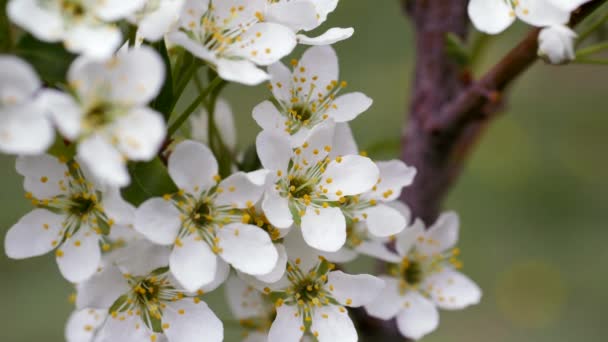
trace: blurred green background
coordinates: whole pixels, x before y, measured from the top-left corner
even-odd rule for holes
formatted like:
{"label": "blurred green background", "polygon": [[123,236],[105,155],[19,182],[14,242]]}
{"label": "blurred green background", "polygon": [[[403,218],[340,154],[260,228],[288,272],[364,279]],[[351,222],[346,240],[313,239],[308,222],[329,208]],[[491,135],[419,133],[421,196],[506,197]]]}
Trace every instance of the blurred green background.
{"label": "blurred green background", "polygon": [[[584,66],[552,67],[539,64],[516,83],[504,114],[491,125],[446,204],[446,208],[457,210],[461,216],[461,244],[466,272],[485,290],[481,305],[458,312],[442,312],[440,328],[424,340],[431,342],[450,341],[516,341],[520,342],[605,341],[603,314],[608,302],[606,293],[608,250],[604,245],[608,240],[607,220],[608,216],[608,177],[606,155],[608,118],[605,101],[607,72],[605,68]],[[325,26],[354,26],[357,34],[349,40],[335,45],[341,60],[341,78],[348,81],[350,90],[362,90],[376,101],[373,108],[355,121],[353,127],[360,146],[383,158],[395,158],[399,152],[392,147],[399,137],[409,96],[413,64],[412,31],[407,19],[402,16],[398,1],[360,1],[343,1]],[[73,288],[62,279],[51,255],[23,261],[12,261],[2,254],[0,258],[0,342],[63,341],[63,325],[72,308],[67,299]],[[14,158],[2,156],[0,174],[1,235],[31,208],[22,195],[21,178],[14,172]],[[233,105],[238,123],[240,145],[244,147],[252,142],[258,130],[250,115],[253,106],[270,95],[264,86],[254,88],[232,85],[224,92]],[[517,41],[527,28],[519,26],[492,41],[481,70],[490,65]],[[220,317],[229,317],[219,290],[209,296],[209,301]],[[230,325],[226,325],[226,341],[238,341],[239,332]],[[362,259],[354,268],[364,269],[369,263]],[[389,149],[377,150],[378,145],[387,145]]]}

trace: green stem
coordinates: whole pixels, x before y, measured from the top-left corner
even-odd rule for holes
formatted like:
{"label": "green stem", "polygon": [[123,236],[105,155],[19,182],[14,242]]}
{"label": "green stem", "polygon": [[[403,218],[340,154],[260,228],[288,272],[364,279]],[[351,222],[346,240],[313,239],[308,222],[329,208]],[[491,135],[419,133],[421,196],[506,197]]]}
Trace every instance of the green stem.
{"label": "green stem", "polygon": [[583,57],[595,54],[604,50],[608,49],[608,42],[603,42],[598,44],[597,44],[586,47],[577,51],[576,54],[577,58]]}
{"label": "green stem", "polygon": [[230,174],[233,158],[232,153],[226,146],[223,140],[220,132],[215,120],[215,111],[218,97],[223,87],[217,87],[215,91],[212,92],[208,102],[205,103],[208,116],[208,142],[218,161],[219,167],[219,173],[222,178],[226,177]]}
{"label": "green stem", "polygon": [[576,44],[577,46],[581,44],[583,42],[593,33],[598,29],[607,21],[608,21],[608,13],[605,13],[601,18],[592,24],[582,32],[578,35],[577,41]]}
{"label": "green stem", "polygon": [[600,59],[584,58],[580,58],[582,59],[577,58],[577,59],[572,62],[572,63],[579,64],[601,65],[608,65],[608,59]]}
{"label": "green stem", "polygon": [[190,115],[203,101],[214,89],[224,82],[220,77],[216,77],[208,86],[204,91],[200,93],[198,97],[184,110],[170,126],[168,130],[168,137],[171,137],[182,125]]}

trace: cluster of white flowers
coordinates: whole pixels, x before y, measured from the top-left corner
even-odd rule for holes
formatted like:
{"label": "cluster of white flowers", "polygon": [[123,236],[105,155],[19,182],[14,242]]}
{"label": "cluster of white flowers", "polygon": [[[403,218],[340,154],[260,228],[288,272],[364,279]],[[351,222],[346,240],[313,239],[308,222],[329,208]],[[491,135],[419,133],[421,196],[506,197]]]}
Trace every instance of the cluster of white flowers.
{"label": "cluster of white flowers", "polygon": [[[303,34],[320,26],[335,9],[339,0],[101,0],[10,0],[7,11],[13,22],[40,40],[63,43],[66,49],[79,55],[68,69],[65,85],[44,85],[28,63],[11,55],[0,55],[0,151],[17,155],[16,169],[24,178],[25,194],[35,208],[9,229],[4,243],[7,256],[18,260],[54,251],[61,274],[77,288],[76,307],[65,328],[68,342],[155,341],[223,341],[223,323],[204,302],[207,293],[225,284],[229,306],[251,340],[298,341],[304,337],[333,342],[357,341],[358,335],[345,307],[363,307],[372,316],[387,320],[395,317],[402,335],[417,339],[438,327],[437,307],[452,310],[479,303],[481,290],[460,272],[456,244],[459,223],[456,214],[446,213],[427,231],[398,199],[402,190],[413,182],[417,171],[398,160],[374,162],[358,149],[348,123],[370,108],[372,100],[361,92],[344,92],[348,83],[340,80],[337,54],[330,45],[353,35],[353,28],[332,28],[315,38]],[[255,147],[261,168],[240,169],[234,123],[229,103],[218,98],[217,83],[227,81],[255,85],[267,80],[273,98],[254,107],[252,116],[261,128]],[[183,89],[197,69],[184,72],[181,63],[188,59],[191,66],[204,66],[217,77],[200,91],[207,105],[200,115],[190,117],[191,138],[177,137],[165,121],[187,122],[171,114]],[[123,200],[124,190],[134,183],[132,165],[162,159],[176,192],[153,195],[140,186],[142,202]],[[354,260],[361,253],[389,263],[386,276],[351,275],[336,269],[336,264]],[[471,14],[504,9],[510,24],[512,10],[525,17],[524,1],[471,1]],[[168,82],[177,90],[166,113],[155,106]],[[310,45],[299,60],[292,59],[288,67],[279,60],[291,53],[297,44]],[[119,26],[132,28],[134,42],[119,50],[124,35]],[[222,153],[231,154],[229,171],[221,171]],[[158,40],[173,48],[163,57],[158,51]]]}
{"label": "cluster of white flowers", "polygon": [[531,25],[543,28],[538,38],[539,42],[538,55],[553,64],[566,63],[575,59],[574,48],[574,40],[578,35],[567,26],[573,11],[591,0],[470,0],[468,8],[469,16],[476,28],[481,31],[490,34],[496,34],[506,30],[517,18]]}

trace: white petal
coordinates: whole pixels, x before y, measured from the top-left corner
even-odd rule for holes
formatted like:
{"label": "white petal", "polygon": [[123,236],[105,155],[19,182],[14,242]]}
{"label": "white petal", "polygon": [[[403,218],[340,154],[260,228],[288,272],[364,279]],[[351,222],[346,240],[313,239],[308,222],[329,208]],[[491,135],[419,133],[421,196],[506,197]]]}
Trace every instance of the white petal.
{"label": "white petal", "polygon": [[319,24],[325,21],[326,20],[328,15],[335,10],[337,6],[339,1],[337,0],[308,0],[314,4],[317,10],[319,17]]}
{"label": "white petal", "polygon": [[270,328],[268,335],[268,342],[299,342],[304,332],[300,329],[303,325],[303,319],[299,313],[296,306],[292,306],[282,305],[277,308],[277,315]]}
{"label": "white petal", "polygon": [[416,340],[421,338],[425,335],[435,330],[439,323],[439,314],[433,302],[427,299],[415,291],[408,291],[404,297],[405,301],[402,309],[397,316],[397,325],[399,330],[403,336]]}
{"label": "white petal", "polygon": [[400,160],[392,160],[390,161],[382,161],[376,163],[380,172],[380,180],[372,194],[373,197],[382,201],[391,201],[396,199],[401,195],[402,188],[412,184],[417,171],[414,167],[410,167]]}
{"label": "white petal", "polygon": [[447,310],[459,310],[479,303],[482,295],[481,290],[474,282],[464,275],[459,272],[449,269],[443,271],[432,275],[425,280],[426,286],[432,286],[431,297],[438,307]]}
{"label": "white petal", "polygon": [[65,219],[65,215],[58,215],[44,209],[35,209],[21,218],[19,221],[8,230],[4,243],[5,252],[10,258],[17,259],[22,259],[42,255],[47,253],[55,248],[53,242],[57,243],[61,240],[59,233],[62,229],[62,224]]}
{"label": "white petal", "polygon": [[293,220],[291,212],[289,208],[289,203],[287,198],[281,197],[279,193],[272,188],[266,191],[262,204],[263,211],[270,223],[274,226],[280,229],[285,229],[291,227],[293,223]]}
{"label": "white petal", "polygon": [[405,300],[405,298],[399,294],[399,280],[395,278],[387,276],[380,276],[379,278],[385,282],[385,286],[382,291],[382,294],[372,301],[365,305],[365,310],[370,316],[384,320],[389,320],[396,316],[403,307]]}
{"label": "white petal", "polygon": [[329,252],[334,252],[338,250],[345,244],[346,238],[346,225],[344,216],[339,208],[330,207],[328,208],[316,208],[308,207],[302,219],[301,226],[304,239],[308,245],[319,250]]}
{"label": "white petal", "polygon": [[264,294],[248,284],[237,276],[231,276],[226,283],[225,295],[230,309],[235,318],[240,320],[242,319],[258,317],[265,314],[266,306],[266,299]]}
{"label": "white petal", "polygon": [[[195,56],[200,58],[213,64],[217,64],[217,59],[213,53],[193,39],[191,39],[183,32],[180,31],[176,32],[172,32],[167,36],[167,40],[173,44],[181,46],[190,52]],[[189,3],[184,9],[189,9],[193,5]],[[200,22],[199,17],[193,22]],[[184,16],[184,18],[190,16]]]}
{"label": "white petal", "polygon": [[335,122],[344,122],[351,121],[371,107],[373,100],[364,94],[359,92],[355,92],[339,96],[340,97],[336,98],[327,113]]}
{"label": "white petal", "polygon": [[172,245],[175,241],[181,226],[180,213],[171,202],[160,198],[152,198],[143,203],[135,212],[135,221],[134,225],[136,230],[142,234],[152,242],[163,245]]}
{"label": "white petal", "polygon": [[[326,122],[315,126],[310,132],[305,140],[308,144],[305,149],[304,144],[303,142],[301,148],[300,160],[305,160],[309,165],[313,165],[327,157],[331,149],[334,135],[335,124],[326,121]],[[292,141],[292,147],[296,140]]]}
{"label": "white petal", "polygon": [[339,71],[338,58],[334,49],[330,46],[314,46],[306,50],[302,56],[294,72],[294,77],[307,79],[302,83],[297,84],[304,89],[309,89],[314,84],[316,90],[324,96],[328,91],[326,87],[339,79]]}
{"label": "white petal", "polygon": [[573,11],[579,7],[583,4],[588,2],[591,0],[549,0],[550,3],[557,7],[566,11]]}
{"label": "white petal", "polygon": [[228,264],[221,259],[216,257],[217,263],[216,270],[213,281],[212,281],[199,289],[205,293],[208,293],[213,291],[222,285],[226,280],[230,274],[231,269],[229,264]]}
{"label": "white petal", "polygon": [[215,184],[214,178],[218,173],[218,164],[211,150],[206,146],[200,143],[193,141],[184,141],[176,146],[169,158],[168,164],[168,168],[170,176],[180,189],[184,189],[188,193],[195,195],[199,194],[203,191]]}
{"label": "white petal", "polygon": [[129,225],[134,223],[135,215],[135,207],[123,199],[121,195],[120,190],[116,188],[110,188],[103,192],[102,198],[104,211],[108,217],[118,224]]}
{"label": "white petal", "polygon": [[459,228],[459,220],[458,215],[454,212],[447,212],[440,215],[436,222],[430,227],[426,233],[426,239],[422,242],[418,241],[417,246],[423,253],[430,255],[442,252],[455,246],[458,240]]}
{"label": "white petal", "polygon": [[512,10],[509,4],[502,0],[470,0],[468,7],[468,14],[475,27],[480,31],[491,34],[496,34],[501,32],[511,25],[516,18],[511,14]]}
{"label": "white petal", "polygon": [[343,156],[340,162],[334,160],[329,163],[323,176],[322,183],[323,187],[328,190],[328,198],[338,198],[342,196],[349,196],[363,193],[371,189],[377,182],[379,175],[379,171],[377,167],[369,158],[356,155]]}
{"label": "white petal", "polygon": [[23,105],[15,106],[6,106],[0,110],[0,151],[12,154],[25,154],[30,155],[43,153],[52,144],[55,135],[50,120],[44,115],[44,111],[37,102],[30,102]]}
{"label": "white petal", "polygon": [[398,235],[395,246],[397,252],[401,257],[407,256],[412,247],[420,240],[423,240],[425,237],[425,229],[424,225],[421,220],[417,219],[416,220],[413,225],[407,228]]}
{"label": "white petal", "polygon": [[337,341],[344,342],[356,342],[358,338],[356,329],[346,310],[341,311],[339,307],[332,305],[315,308],[312,319],[311,331],[316,335],[318,334],[317,339],[320,342],[333,342]]}
{"label": "white petal", "polygon": [[38,39],[51,42],[60,40],[64,32],[63,28],[64,24],[63,19],[60,12],[48,9],[36,0],[12,0],[8,3],[7,10],[7,14],[12,21],[34,35]]}
{"label": "white petal", "polygon": [[185,0],[172,0],[166,1],[161,1],[159,8],[152,12],[145,15],[145,17],[139,22],[138,29],[138,35],[150,41],[158,41],[170,30],[171,26],[177,22]]}
{"label": "white petal", "polygon": [[16,168],[18,173],[25,177],[24,182],[24,186],[25,190],[31,193],[35,197],[41,199],[49,198],[66,193],[66,188],[62,189],[62,184],[67,187],[68,181],[65,175],[67,171],[67,167],[56,158],[50,155],[45,154],[34,156],[21,156],[16,159]]}
{"label": "white petal", "polygon": [[254,63],[248,60],[241,60],[219,59],[217,62],[217,71],[219,76],[226,81],[230,81],[252,86],[257,85],[269,79],[269,75],[261,69],[257,67]]}
{"label": "white petal", "polygon": [[210,283],[214,280],[217,268],[217,258],[206,243],[196,234],[191,234],[181,239],[181,243],[176,244],[170,256],[169,264],[172,273],[182,286],[189,292],[193,292],[205,285]]}
{"label": "white petal", "polygon": [[[264,22],[255,24],[244,33],[241,37],[243,42],[249,42],[248,44],[244,44],[244,48],[239,48],[236,54],[241,57],[247,58],[255,64],[264,66],[272,64],[278,61],[292,51],[296,45],[296,38],[294,32],[289,28],[279,24],[268,22]],[[236,46],[240,47],[240,44],[236,44],[232,47]]]}
{"label": "white petal", "polygon": [[144,239],[130,241],[126,248],[118,248],[107,255],[106,262],[110,261],[117,265],[120,269],[122,273],[140,276],[147,275],[158,268],[167,267],[169,263],[170,249],[167,247],[154,244]]}
{"label": "white petal", "polygon": [[218,191],[221,187],[222,192],[218,194],[214,201],[215,204],[220,205],[226,205],[241,209],[247,208],[258,202],[264,191],[264,187],[251,182],[248,177],[244,172],[239,172],[233,174],[219,183],[218,187]]}
{"label": "white petal", "polygon": [[146,0],[132,0],[128,1],[118,0],[106,0],[95,3],[95,11],[98,16],[102,19],[106,21],[114,21],[125,18],[131,14],[138,10],[145,4]]}
{"label": "white petal", "polygon": [[78,146],[77,153],[78,158],[86,165],[96,179],[103,183],[111,186],[122,187],[128,185],[130,181],[130,177],[127,170],[123,157],[118,150],[114,148],[111,144],[102,137],[98,135],[94,135],[82,141]]}
{"label": "white petal", "polygon": [[391,263],[399,263],[402,259],[400,256],[389,250],[382,242],[378,241],[364,241],[356,247],[356,251],[363,254]]}
{"label": "white petal", "polygon": [[[341,271],[333,271],[329,273],[326,288],[330,288],[331,295],[341,304],[351,307],[359,307],[370,303],[378,297],[385,286],[384,280],[367,274],[353,275],[347,274]],[[333,285],[333,291],[331,288]]]}
{"label": "white petal", "polygon": [[271,272],[261,275],[255,277],[262,282],[269,283],[274,283],[280,280],[283,276],[285,272],[287,263],[288,257],[285,247],[281,244],[275,244],[275,247],[278,253],[278,258],[275,266]]}
{"label": "white petal", "polygon": [[568,22],[570,18],[570,11],[559,8],[555,6],[550,2],[553,0],[520,0],[518,6],[514,7],[517,17],[528,24],[540,27],[564,24]]}
{"label": "white petal", "polygon": [[238,270],[251,275],[262,275],[271,272],[274,268],[278,259],[278,253],[268,234],[262,229],[256,226],[237,223],[232,223],[217,230],[217,236],[220,240],[219,245],[222,250],[220,256]]}
{"label": "white petal", "polygon": [[91,229],[83,225],[76,234],[66,240],[62,245],[58,247],[58,252],[56,259],[61,273],[67,280],[73,283],[79,283],[91,277],[97,270],[101,261],[101,251],[99,245],[99,239],[96,233]]}
{"label": "white petal", "polygon": [[261,170],[258,170],[246,173],[246,175],[249,181],[254,184],[260,186],[264,186],[269,175],[271,171],[269,170],[263,169],[259,169]]}
{"label": "white petal", "polygon": [[359,150],[351,129],[348,123],[338,123],[335,127],[335,133],[332,150],[329,157],[343,156],[348,155],[355,155],[359,154]]}
{"label": "white petal", "polygon": [[108,25],[99,25],[87,23],[79,24],[72,27],[66,32],[64,40],[65,46],[68,51],[78,54],[81,54],[94,59],[101,60],[110,57],[120,46],[122,39],[121,31],[116,27]]}
{"label": "white petal", "polygon": [[358,252],[344,245],[342,248],[335,252],[322,252],[318,254],[320,254],[329,261],[335,263],[346,263],[350,262],[354,260],[358,257]]}
{"label": "white petal", "polygon": [[9,55],[0,55],[0,103],[7,104],[7,103],[18,104],[29,100],[36,90],[40,89],[41,83],[34,69],[27,63],[18,57]]}
{"label": "white petal", "polygon": [[65,337],[67,342],[92,342],[97,329],[103,324],[107,316],[107,312],[103,310],[89,309],[82,309],[84,310],[75,311],[71,314],[65,328]]}
{"label": "white petal", "polygon": [[127,115],[120,118],[116,121],[114,131],[118,143],[118,147],[130,160],[145,161],[149,161],[156,155],[164,140],[166,127],[162,115],[156,111],[143,107],[132,109]]}
{"label": "white petal", "polygon": [[252,114],[254,119],[260,127],[264,130],[268,130],[273,131],[273,133],[277,134],[285,129],[285,124],[286,120],[280,113],[272,102],[268,101],[265,101],[255,106]]}
{"label": "white petal", "polygon": [[163,313],[163,323],[169,324],[169,328],[163,330],[165,334],[171,342],[190,342],[203,339],[210,342],[221,342],[223,339],[223,324],[208,306],[205,302],[200,301],[197,303],[190,298],[171,303]]}
{"label": "white petal", "polygon": [[278,62],[268,66],[267,70],[270,75],[271,79],[270,81],[272,85],[272,92],[275,98],[280,101],[285,102],[289,102],[291,98],[291,92],[290,94],[291,84],[291,72],[282,62]]}
{"label": "white petal", "polygon": [[284,239],[283,243],[288,253],[288,259],[293,263],[297,260],[299,261],[298,266],[301,270],[308,271],[317,266],[319,262],[319,258],[320,253],[319,250],[313,248],[307,244],[300,229],[293,229]]}
{"label": "white petal", "polygon": [[367,216],[366,222],[369,232],[376,237],[386,237],[400,233],[407,226],[406,218],[397,210],[389,206],[381,204],[365,209],[364,212]]}
{"label": "white petal", "polygon": [[256,147],[259,158],[264,168],[273,171],[280,171],[285,175],[293,153],[288,139],[273,132],[269,131],[263,131],[257,136],[256,143]]}
{"label": "white petal", "polygon": [[310,30],[318,27],[317,11],[313,3],[306,1],[291,1],[289,2],[279,2],[270,4],[266,15],[266,19],[289,27],[296,32],[300,30]]}
{"label": "white petal", "polygon": [[307,45],[320,46],[331,45],[333,44],[349,38],[354,34],[354,28],[331,28],[322,34],[316,37],[309,37],[300,33],[296,36],[299,44]]}
{"label": "white petal", "polygon": [[139,342],[151,342],[151,335],[157,335],[147,328],[145,324],[141,319],[139,315],[128,315],[125,311],[115,316],[109,316],[104,325],[100,328],[99,332],[94,341],[95,342],[114,342],[118,341]]}
{"label": "white petal", "polygon": [[70,140],[75,140],[81,132],[81,120],[84,114],[84,113],[73,97],[65,93],[52,89],[44,89],[40,96],[41,104],[48,109],[55,124],[64,137]]}
{"label": "white petal", "polygon": [[116,300],[130,289],[127,282],[118,268],[108,263],[90,278],[84,282],[77,285],[78,292],[75,306],[79,309],[91,308],[98,309],[109,309]]}

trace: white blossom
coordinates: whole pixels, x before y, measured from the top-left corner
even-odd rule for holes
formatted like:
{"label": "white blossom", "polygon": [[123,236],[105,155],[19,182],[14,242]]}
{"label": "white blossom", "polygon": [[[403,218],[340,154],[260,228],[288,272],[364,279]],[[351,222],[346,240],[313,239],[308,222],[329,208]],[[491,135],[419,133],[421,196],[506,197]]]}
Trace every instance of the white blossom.
{"label": "white blossom", "polygon": [[477,29],[483,32],[491,34],[496,34],[501,32],[511,25],[517,18],[531,25],[540,27],[565,24],[570,19],[570,13],[576,6],[572,7],[566,3],[580,3],[582,0],[470,0],[468,7],[468,13],[470,18]]}
{"label": "white blossom", "polygon": [[[128,226],[132,224],[134,215],[134,208],[122,199],[117,189],[101,187],[91,182],[88,170],[80,167],[78,163],[73,161],[67,163],[49,155],[18,157],[16,170],[25,177],[24,186],[27,192],[26,196],[37,208],[26,215],[10,228],[5,238],[5,251],[8,256],[15,259],[22,259],[42,255],[54,249],[59,268],[63,276],[71,282],[80,282],[94,274],[101,260],[101,249],[108,250],[112,245],[111,230],[129,230]],[[125,236],[117,232],[114,236]]]}
{"label": "white blossom", "polygon": [[101,182],[114,186],[126,186],[131,181],[126,167],[126,160],[145,161],[153,159],[165,138],[166,128],[162,115],[146,106],[158,93],[164,81],[164,64],[154,49],[143,46],[118,54],[107,61],[98,61],[80,57],[73,62],[68,73],[68,80],[73,94],[50,89],[44,90],[41,100],[50,112],[59,130],[66,139],[78,144],[77,154],[81,160]]}
{"label": "white blossom", "polygon": [[187,0],[180,19],[180,28],[168,36],[173,43],[180,45],[196,56],[210,63],[224,80],[242,83],[248,85],[256,85],[268,79],[268,74],[257,67],[272,64],[291,52],[296,45],[296,38],[292,30],[285,26],[270,22],[264,22],[263,14],[267,5],[266,0],[226,0],[215,2],[208,0]]}
{"label": "white blossom", "polygon": [[107,310],[91,309],[83,309],[81,310],[76,310],[70,315],[65,328],[65,337],[67,342],[93,342],[96,334],[101,326],[105,321],[107,314]]}
{"label": "white blossom", "polygon": [[[297,33],[301,31],[311,31],[317,28],[326,21],[328,15],[335,10],[338,4],[338,0],[267,0],[268,4],[265,15],[265,20],[282,24],[288,26]],[[309,37],[304,34],[297,34],[298,43],[309,45],[329,45],[351,37],[354,32],[354,28],[331,28],[317,37]]]}
{"label": "white blossom", "polygon": [[178,22],[185,0],[146,0],[144,6],[131,16],[129,17],[129,21],[137,25],[138,28],[136,34],[137,40],[157,41],[163,38],[165,34],[171,31]]}
{"label": "white blossom", "polygon": [[37,154],[42,153],[52,144],[54,137],[54,131],[52,125],[43,108],[37,100],[37,92],[41,86],[40,80],[31,66],[19,58],[8,55],[0,55],[0,151],[15,154]]}
{"label": "white blossom", "polygon": [[93,58],[108,58],[121,45],[122,35],[119,28],[113,22],[126,18],[142,6],[145,0],[108,0],[100,1],[78,0],[12,0],[8,3],[7,12],[11,20],[32,34],[40,40],[50,42],[63,42],[67,50]]}
{"label": "white blossom", "polygon": [[212,281],[217,267],[219,257],[246,274],[261,275],[271,272],[277,263],[278,253],[268,233],[263,228],[249,223],[251,216],[248,212],[260,198],[263,192],[263,187],[252,183],[244,172],[236,173],[221,181],[218,175],[218,164],[212,153],[205,145],[192,141],[186,141],[178,144],[169,158],[168,167],[170,176],[180,189],[178,193],[148,200],[139,207],[136,213],[135,228],[153,242],[162,245],[173,246],[169,264],[171,271],[177,279],[186,289],[193,291]]}
{"label": "white blossom", "polygon": [[293,147],[301,145],[314,127],[329,120],[336,122],[349,122],[365,111],[372,105],[373,101],[362,92],[355,92],[339,95],[342,90],[347,86],[347,82],[339,82],[339,72],[338,59],[333,48],[329,46],[310,47],[303,55],[300,61],[295,60],[291,62],[293,68],[291,72],[281,61],[268,67],[271,78],[270,87],[278,105],[278,108],[270,101],[265,101],[256,106],[253,111],[253,116],[260,127],[290,137]]}
{"label": "white blossom", "polygon": [[326,124],[315,127],[306,142],[294,149],[287,138],[268,130],[261,132],[258,136],[256,144],[258,155],[264,168],[269,171],[267,188],[262,205],[265,215],[274,226],[284,230],[290,228],[294,223],[301,228],[304,238],[309,245],[317,249],[328,252],[335,252],[346,243],[346,220],[338,205],[344,202],[347,196],[354,196],[370,190],[378,180],[379,170],[370,159],[357,155],[348,155],[329,159],[333,139],[334,125]]}
{"label": "white blossom", "polygon": [[566,63],[575,59],[574,40],[577,36],[575,32],[565,25],[555,25],[542,29],[538,38],[539,46],[537,54],[552,64],[559,64]]}
{"label": "white blossom", "polygon": [[242,342],[251,342],[256,341],[265,342],[268,338],[268,332],[276,315],[276,310],[275,305],[267,295],[253,286],[249,285],[237,276],[232,276],[226,281],[225,295],[228,306],[233,315],[239,322],[244,331],[245,336]]}
{"label": "white blossom", "polygon": [[120,250],[120,255],[108,258],[93,277],[78,285],[77,309],[105,309],[110,313],[96,334],[94,342],[111,342],[115,341],[146,342],[152,341],[185,342],[194,341],[205,335],[205,341],[223,341],[223,324],[201,298],[204,292],[212,291],[227,275],[227,269],[216,275],[221,280],[215,282],[213,287],[202,289],[195,293],[186,291],[174,279],[166,266],[169,252],[166,247],[152,245],[143,241]]}
{"label": "white blossom", "polygon": [[458,238],[459,223],[458,216],[450,212],[441,215],[435,224],[426,231],[423,224],[419,221],[407,229],[397,237],[395,247],[397,253],[383,258],[390,263],[387,274],[379,277],[385,281],[386,286],[381,296],[364,307],[371,316],[386,320],[396,318],[398,328],[402,335],[412,339],[419,339],[437,328],[439,321],[438,308],[449,310],[458,310],[480,302],[482,292],[477,285],[457,270],[463,266],[457,258],[460,249],[454,248]]}

